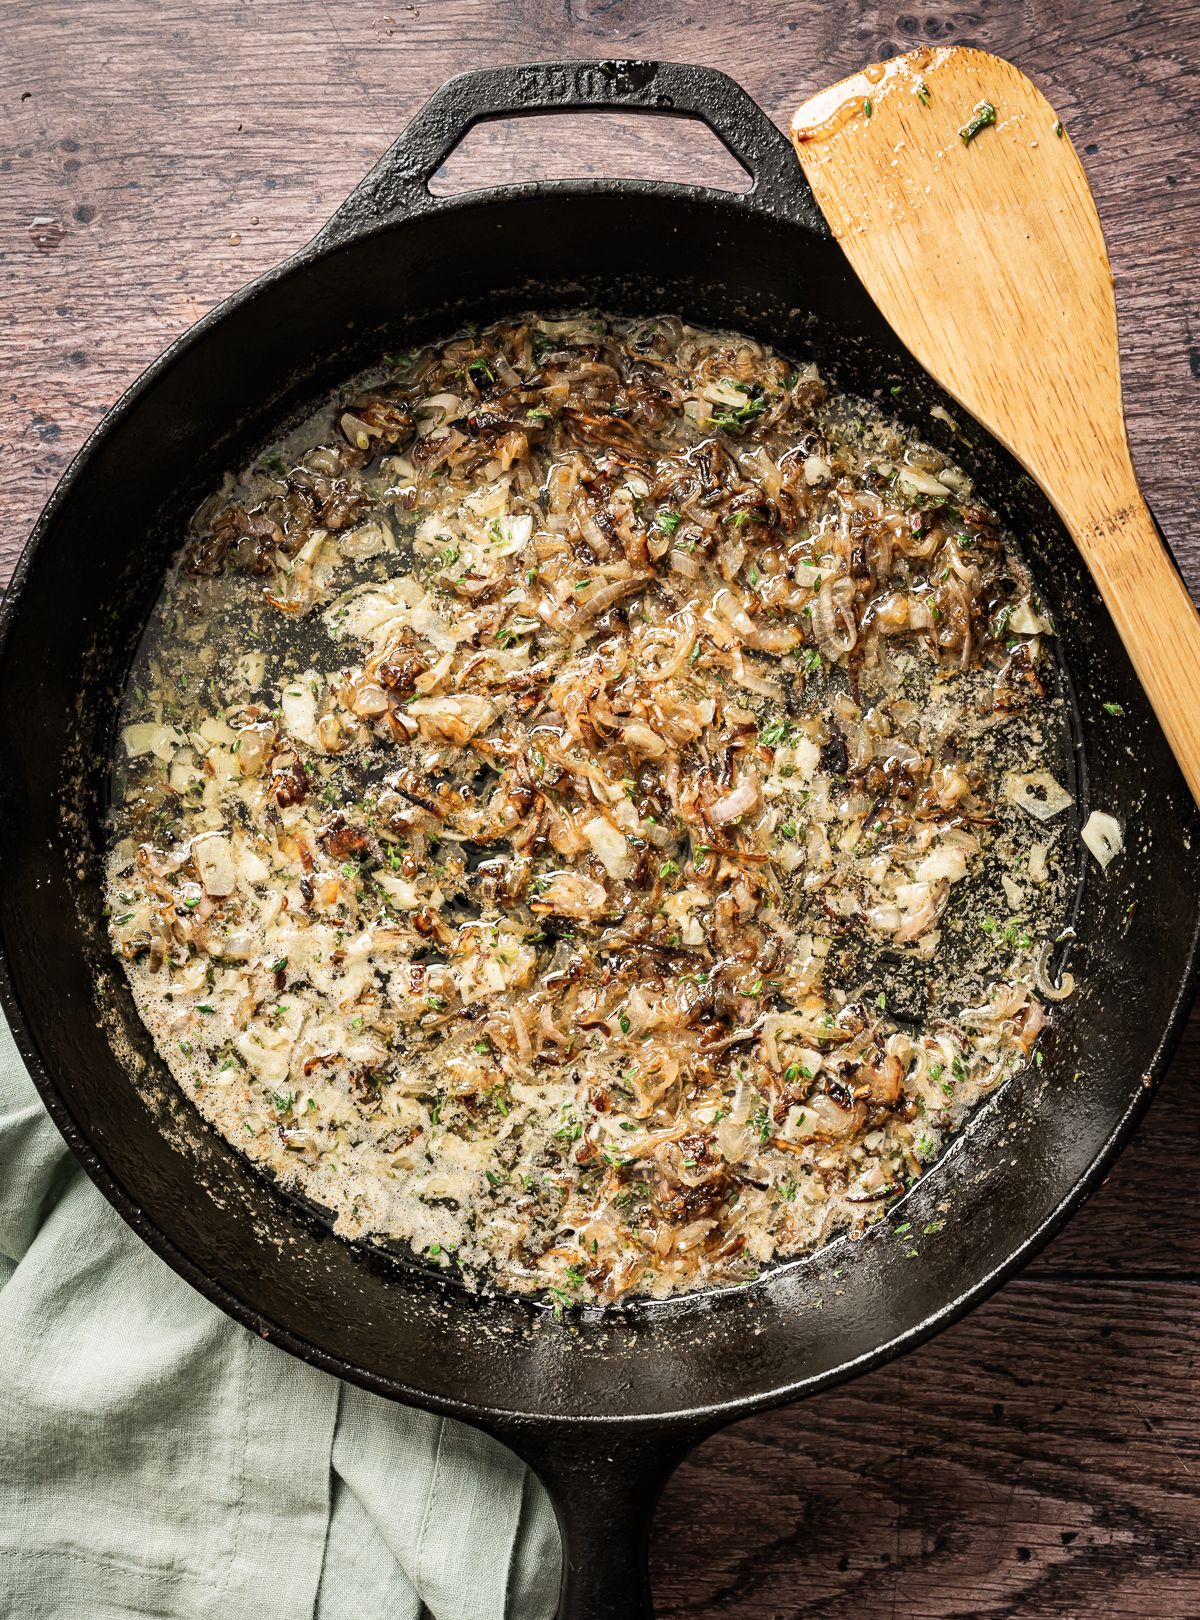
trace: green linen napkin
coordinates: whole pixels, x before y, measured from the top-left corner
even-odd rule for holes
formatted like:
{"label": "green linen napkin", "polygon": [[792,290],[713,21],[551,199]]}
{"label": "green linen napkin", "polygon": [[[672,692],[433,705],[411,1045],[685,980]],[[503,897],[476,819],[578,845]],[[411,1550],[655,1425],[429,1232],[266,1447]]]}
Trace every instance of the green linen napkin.
{"label": "green linen napkin", "polygon": [[40,1103],[5,1024],[0,1019],[0,1615],[18,1620],[113,1620],[128,1616],[202,1620],[551,1620],[557,1593],[561,1550],[552,1510],[540,1483],[513,1454],[477,1430],[378,1398],[305,1365],[227,1318],[176,1275],[129,1229],[79,1168]]}

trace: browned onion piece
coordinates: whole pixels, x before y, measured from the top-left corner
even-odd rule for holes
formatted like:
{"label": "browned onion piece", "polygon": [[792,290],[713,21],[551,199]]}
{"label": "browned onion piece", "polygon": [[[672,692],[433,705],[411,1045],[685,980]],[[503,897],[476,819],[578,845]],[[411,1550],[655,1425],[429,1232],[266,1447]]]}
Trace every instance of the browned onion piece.
{"label": "browned onion piece", "polygon": [[1061,977],[1061,983],[1057,988],[1051,983],[1046,970],[1050,955],[1053,949],[1053,943],[1047,940],[1042,946],[1036,961],[1033,974],[1034,986],[1040,996],[1052,1002],[1060,1002],[1069,998],[1074,992],[1075,982],[1072,974],[1064,973]]}
{"label": "browned onion piece", "polygon": [[949,900],[950,886],[948,879],[942,879],[918,911],[909,918],[893,936],[894,943],[902,944],[919,937],[930,929],[942,914]]}
{"label": "browned onion piece", "polygon": [[823,653],[833,661],[841,654],[850,653],[857,643],[858,635],[853,614],[840,604],[835,607],[833,596],[833,578],[826,578],[816,599],[812,605],[812,624],[814,636]]}
{"label": "browned onion piece", "polygon": [[707,813],[709,821],[717,825],[727,824],[750,812],[757,805],[759,794],[759,784],[756,772],[750,771],[742,779],[735,790],[709,807]]}
{"label": "browned onion piece", "polygon": [[627,579],[615,581],[593,593],[579,611],[576,617],[582,621],[586,621],[596,616],[622,597],[645,586],[655,576],[652,574],[637,574]]}
{"label": "browned onion piece", "polygon": [[645,679],[652,684],[657,684],[674,676],[684,667],[695,643],[696,635],[696,625],[690,615],[686,615],[684,625],[681,629],[671,651],[661,664],[650,664],[647,655],[660,642],[670,640],[672,632],[670,628],[645,632],[638,638],[637,649],[640,671]]}

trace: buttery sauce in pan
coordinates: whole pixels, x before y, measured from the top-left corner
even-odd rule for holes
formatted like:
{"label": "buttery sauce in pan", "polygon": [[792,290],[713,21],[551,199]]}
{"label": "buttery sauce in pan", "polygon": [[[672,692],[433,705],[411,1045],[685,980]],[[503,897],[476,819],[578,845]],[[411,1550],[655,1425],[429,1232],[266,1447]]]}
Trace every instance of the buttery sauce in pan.
{"label": "buttery sauce in pan", "polygon": [[1046,945],[1061,926],[1077,849],[1052,632],[1011,538],[947,456],[750,339],[658,322],[587,317],[556,321],[531,317],[392,357],[203,506],[165,588],[128,690],[117,758],[109,881],[110,926],[143,1019],[177,1082],[219,1132],[285,1184],[331,1210],[343,1235],[398,1244],[484,1288],[548,1292],[558,1305],[738,1282],[878,1215],[938,1157],[980,1098],[1031,1061],[1054,991],[1044,976]]}

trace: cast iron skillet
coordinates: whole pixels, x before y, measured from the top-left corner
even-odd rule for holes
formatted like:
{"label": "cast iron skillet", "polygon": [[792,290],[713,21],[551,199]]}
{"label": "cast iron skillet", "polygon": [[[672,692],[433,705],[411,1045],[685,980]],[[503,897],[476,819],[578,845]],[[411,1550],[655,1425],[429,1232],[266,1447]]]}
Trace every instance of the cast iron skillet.
{"label": "cast iron skillet", "polygon": [[[645,1554],[653,1505],[674,1464],[700,1439],[732,1420],[826,1387],[898,1355],[964,1314],[1027,1261],[1091,1192],[1134,1127],[1173,1051],[1195,989],[1200,819],[1102,605],[1046,501],[985,432],[970,424],[954,450],[1030,547],[1078,695],[1076,800],[1127,816],[1126,852],[1102,877],[1094,864],[1083,887],[1072,966],[1082,988],[1055,1013],[1042,1067],[1009,1083],[935,1167],[876,1228],[734,1291],[556,1319],[524,1302],[472,1296],[450,1279],[332,1236],[319,1215],[286,1197],[209,1129],[170,1081],[141,1027],[103,935],[99,853],[115,705],[136,644],[186,518],[228,467],[241,466],[280,426],[382,353],[527,307],[680,313],[699,324],[740,327],[796,355],[814,354],[841,385],[868,394],[900,385],[895,408],[937,440],[930,404],[950,404],[894,339],[832,241],[785,139],[732,81],[716,71],[670,63],[571,63],[486,70],[457,77],[436,95],[310,246],[208,315],[156,362],[111,412],[72,465],[35,528],[0,616],[0,815],[0,996],[43,1099],[81,1162],[123,1216],[191,1284],[244,1324],[332,1374],[486,1429],[526,1457],[554,1494],[565,1542],[562,1620],[650,1614]],[[704,119],[754,177],[746,195],[643,182],[570,181],[432,199],[425,181],[478,118],[566,108],[661,109]]]}

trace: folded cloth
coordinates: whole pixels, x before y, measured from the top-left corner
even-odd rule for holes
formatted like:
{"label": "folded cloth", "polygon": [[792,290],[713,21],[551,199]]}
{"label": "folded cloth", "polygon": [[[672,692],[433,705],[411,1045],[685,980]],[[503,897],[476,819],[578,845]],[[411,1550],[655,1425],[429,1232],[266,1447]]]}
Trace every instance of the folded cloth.
{"label": "folded cloth", "polygon": [[128,1616],[197,1620],[528,1620],[551,1620],[556,1600],[561,1550],[552,1510],[540,1483],[509,1450],[469,1427],[381,1399],[307,1366],[228,1319],[167,1267],[125,1224],[79,1168],[45,1111],[0,1019],[0,1615],[18,1620],[111,1620]]}

